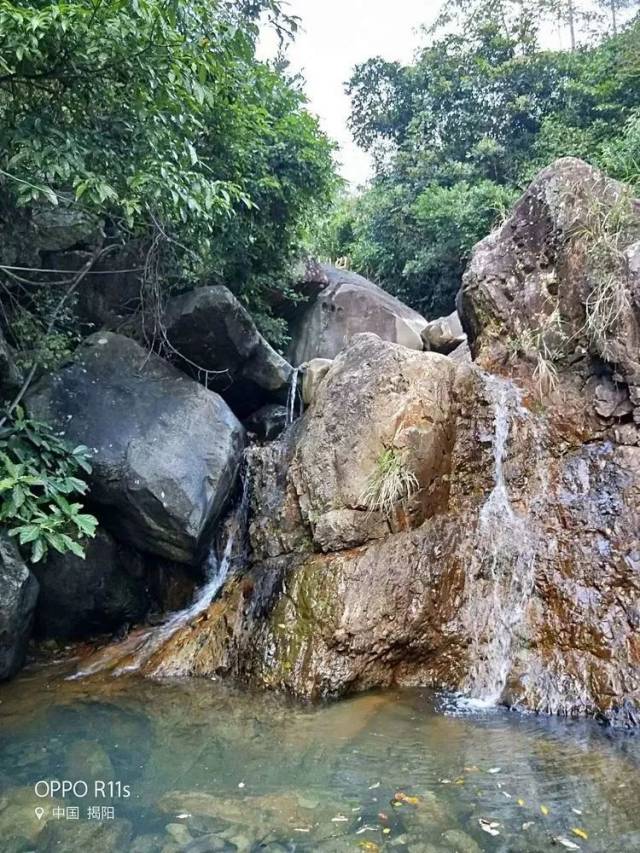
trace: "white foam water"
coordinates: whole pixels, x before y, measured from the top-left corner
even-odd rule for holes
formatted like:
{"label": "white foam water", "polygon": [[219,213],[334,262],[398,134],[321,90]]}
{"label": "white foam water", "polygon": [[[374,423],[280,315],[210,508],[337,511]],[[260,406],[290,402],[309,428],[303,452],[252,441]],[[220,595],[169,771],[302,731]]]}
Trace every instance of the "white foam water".
{"label": "white foam water", "polygon": [[296,409],[299,409],[298,414],[302,414],[302,408],[303,404],[299,390],[300,368],[295,367],[292,372],[290,379],[287,402],[287,413],[286,426],[290,426],[296,418]]}
{"label": "white foam water", "polygon": [[504,469],[509,439],[514,420],[528,418],[528,413],[522,407],[520,391],[512,382],[493,376],[485,376],[485,385],[494,410],[493,452],[494,458],[494,486],[480,511],[476,535],[477,547],[475,556],[466,570],[469,593],[466,606],[465,621],[471,628],[470,669],[464,687],[465,695],[460,705],[469,709],[485,710],[500,703],[511,667],[514,632],[523,617],[527,603],[533,591],[535,578],[535,544],[528,519],[515,512],[510,500],[505,480]]}

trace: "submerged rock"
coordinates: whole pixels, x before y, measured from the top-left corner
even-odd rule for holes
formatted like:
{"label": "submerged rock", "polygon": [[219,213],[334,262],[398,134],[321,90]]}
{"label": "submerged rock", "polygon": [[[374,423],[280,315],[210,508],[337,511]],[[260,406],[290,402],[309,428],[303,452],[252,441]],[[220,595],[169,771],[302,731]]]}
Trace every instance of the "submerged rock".
{"label": "submerged rock", "polygon": [[59,820],[49,821],[38,837],[36,850],[40,853],[77,853],[78,850],[89,851],[93,853],[120,853],[129,849],[129,845],[132,835],[132,824],[126,819],[116,819],[105,822],[83,820],[70,822],[65,820]]}
{"label": "submerged rock", "polygon": [[179,366],[196,378],[206,377],[207,387],[221,394],[240,417],[247,415],[281,391],[286,393],[292,368],[269,344],[259,332],[247,311],[225,286],[212,286],[199,288],[168,301],[164,320],[167,336],[175,352]]}
{"label": "submerged rock", "polygon": [[139,621],[147,614],[150,602],[146,587],[144,566],[140,557],[129,549],[117,543],[108,532],[100,528],[95,537],[85,542],[85,560],[70,553],[62,555],[52,551],[44,564],[36,566],[34,570],[40,585],[40,593],[36,614],[36,631],[45,638],[78,639],[116,630],[121,626]]}
{"label": "submerged rock", "polygon": [[290,361],[297,366],[316,358],[332,359],[344,349],[355,335],[366,332],[372,332],[384,339],[418,351],[423,349],[421,334],[428,324],[422,316],[376,285],[359,275],[325,265],[320,265],[320,275],[329,282],[308,305],[302,315],[293,324]]}
{"label": "submerged rock", "polygon": [[221,397],[206,389],[127,338],[111,333],[97,333],[86,340],[70,361],[56,373],[41,380],[27,398],[30,414],[57,427],[70,443],[87,445],[92,453],[91,500],[101,507],[105,523],[139,549],[180,562],[192,562],[198,558],[208,531],[222,511],[233,486],[243,450],[245,431]]}
{"label": "submerged rock", "polygon": [[0,681],[12,677],[20,668],[24,660],[27,644],[31,631],[38,592],[38,582],[23,562],[13,540],[0,533]]}

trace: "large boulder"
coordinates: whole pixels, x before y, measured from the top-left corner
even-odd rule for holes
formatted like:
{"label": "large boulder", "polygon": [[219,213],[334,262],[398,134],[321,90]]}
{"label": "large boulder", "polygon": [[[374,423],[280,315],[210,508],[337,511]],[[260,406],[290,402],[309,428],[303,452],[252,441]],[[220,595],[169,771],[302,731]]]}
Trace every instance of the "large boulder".
{"label": "large boulder", "polygon": [[[462,691],[479,701],[565,714],[594,714],[627,724],[640,721],[640,650],[636,641],[640,604],[640,448],[617,446],[602,433],[577,431],[583,409],[542,412],[534,395],[469,363],[457,366],[444,356],[414,353],[365,335],[337,359],[287,446],[254,459],[253,566],[244,577],[235,577],[202,621],[181,631],[146,664],[153,675],[229,675],[303,696],[334,696],[375,687],[423,685]],[[421,487],[415,499],[432,498],[421,524],[388,525],[383,532],[359,523],[353,536],[353,518],[360,510],[349,505],[376,460],[366,435],[386,436],[388,432],[406,436],[412,467]],[[392,399],[386,405],[376,388],[389,388]],[[335,425],[340,408],[346,413]]]}
{"label": "large boulder", "polygon": [[344,349],[355,335],[366,332],[373,332],[383,339],[417,350],[423,350],[422,333],[428,323],[423,317],[391,295],[360,275],[325,265],[318,265],[317,273],[327,284],[310,302],[300,317],[293,324],[290,360],[295,366],[319,357],[332,359]]}
{"label": "large boulder", "polygon": [[584,380],[604,373],[622,388],[635,413],[635,421],[640,423],[640,203],[625,185],[610,179],[586,163],[574,158],[563,158],[538,174],[503,225],[475,247],[459,299],[459,306],[474,356],[487,366],[504,370],[504,363],[529,362],[545,391],[580,372]]}
{"label": "large boulder", "polygon": [[115,533],[140,549],[183,563],[199,559],[210,530],[228,499],[240,463],[244,442],[244,429],[223,400],[126,337],[110,333],[97,333],[88,338],[59,372],[43,378],[28,396],[28,409],[33,416],[56,426],[70,443],[87,445],[92,453],[91,500],[102,508],[102,517]]}
{"label": "large boulder", "polygon": [[38,582],[23,562],[13,540],[0,533],[0,681],[9,678],[17,672],[23,663],[33,622],[34,611],[38,594]]}
{"label": "large boulder", "polygon": [[143,561],[136,553],[117,543],[107,531],[99,528],[96,537],[85,542],[85,559],[69,553],[62,555],[52,550],[45,563],[34,566],[34,572],[39,581],[40,591],[36,613],[36,630],[39,635],[47,638],[78,639],[114,631],[124,625],[134,623],[144,618],[150,606]]}
{"label": "large boulder", "polygon": [[206,381],[207,386],[221,394],[240,417],[247,415],[275,396],[285,399],[292,368],[268,343],[258,331],[249,314],[225,286],[211,286],[196,289],[169,301],[166,307],[164,322],[166,334],[180,367],[195,377]]}
{"label": "large boulder", "polygon": [[388,531],[387,521],[393,525],[395,518],[384,518],[384,508],[370,488],[385,466],[391,469],[389,476],[414,478],[422,488],[404,502],[401,523],[417,526],[446,500],[448,486],[441,476],[446,473],[453,439],[450,389],[455,368],[448,358],[436,354],[420,352],[383,341],[373,333],[355,336],[351,346],[335,359],[316,391],[291,464],[291,475],[304,519],[311,527],[315,541],[325,550],[354,546],[368,539],[372,529]]}

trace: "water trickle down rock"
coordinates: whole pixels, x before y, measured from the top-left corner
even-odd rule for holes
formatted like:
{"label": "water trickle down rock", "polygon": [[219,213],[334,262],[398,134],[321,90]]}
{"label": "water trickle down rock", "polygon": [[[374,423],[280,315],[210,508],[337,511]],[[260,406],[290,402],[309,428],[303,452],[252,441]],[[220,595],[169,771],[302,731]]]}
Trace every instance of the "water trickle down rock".
{"label": "water trickle down rock", "polygon": [[206,580],[189,606],[175,613],[164,623],[157,627],[132,634],[123,642],[109,646],[73,675],[72,679],[83,678],[107,670],[118,676],[140,671],[167,642],[182,628],[191,624],[210,607],[223,587],[233,568],[239,551],[244,551],[248,522],[251,478],[250,473],[252,448],[246,448],[244,455],[244,462],[241,473],[242,491],[226,522],[225,542],[221,557],[216,552],[215,542],[211,546],[206,563]]}
{"label": "water trickle down rock", "polygon": [[[514,419],[526,419],[529,413],[522,407],[520,390],[508,380],[486,374],[485,385],[494,410],[493,452],[494,456],[494,486],[479,513],[475,555],[466,571],[467,590],[465,622],[471,625],[469,658],[471,665],[463,688],[474,705],[491,706],[499,704],[509,673],[514,635],[523,619],[527,603],[534,589],[536,549],[531,519],[516,512],[511,504],[504,476],[504,467],[511,428]],[[478,589],[479,582],[485,589],[480,593]]]}
{"label": "water trickle down rock", "polygon": [[301,416],[303,412],[303,403],[302,396],[299,392],[299,385],[300,369],[296,366],[291,373],[289,383],[289,388],[287,400],[287,413],[286,426],[288,427],[293,423],[296,418],[296,409],[299,407],[298,415]]}

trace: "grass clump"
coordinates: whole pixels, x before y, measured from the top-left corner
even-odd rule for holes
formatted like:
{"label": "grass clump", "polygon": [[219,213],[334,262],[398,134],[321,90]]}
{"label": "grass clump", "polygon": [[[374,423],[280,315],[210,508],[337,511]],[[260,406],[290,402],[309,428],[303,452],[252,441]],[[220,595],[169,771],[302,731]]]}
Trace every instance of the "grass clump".
{"label": "grass clump", "polygon": [[419,490],[419,483],[417,478],[409,468],[406,461],[396,449],[391,448],[384,451],[379,457],[360,500],[370,512],[379,512],[390,518],[397,503],[402,500],[407,500]]}
{"label": "grass clump", "polygon": [[613,199],[601,187],[593,186],[583,189],[583,200],[586,204],[586,214],[575,227],[574,236],[583,243],[590,270],[591,286],[585,302],[585,319],[582,331],[606,360],[610,355],[611,342],[619,329],[620,324],[631,310],[628,282],[628,273],[625,251],[640,235],[640,220],[635,210],[632,195],[628,188]]}

